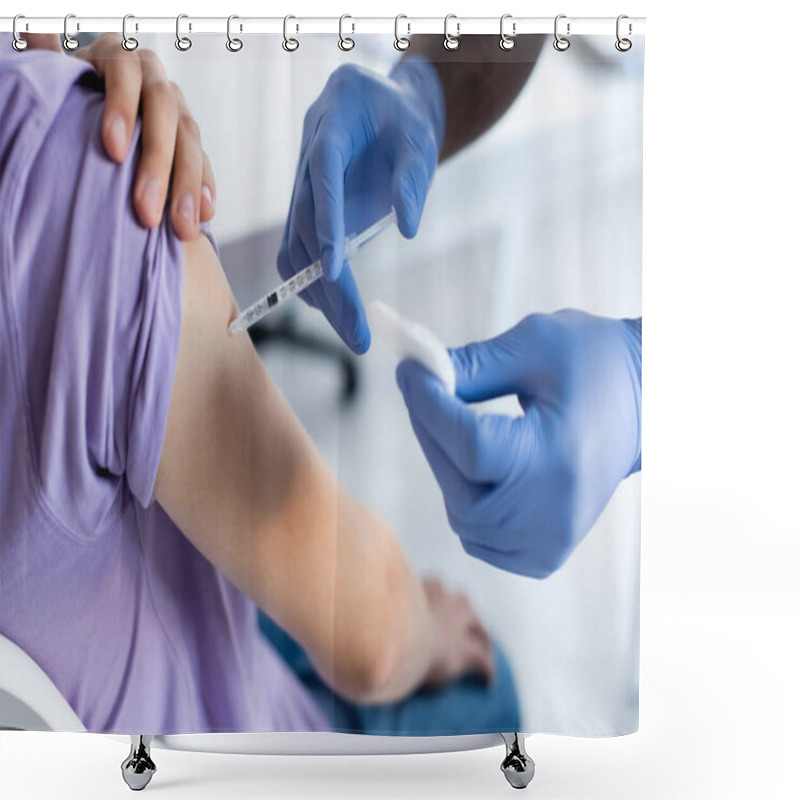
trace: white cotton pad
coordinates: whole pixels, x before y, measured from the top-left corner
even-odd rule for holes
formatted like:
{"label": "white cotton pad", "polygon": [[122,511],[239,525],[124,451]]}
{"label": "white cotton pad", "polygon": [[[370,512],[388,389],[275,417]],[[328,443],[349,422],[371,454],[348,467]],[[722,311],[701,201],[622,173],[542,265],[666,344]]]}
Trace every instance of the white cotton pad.
{"label": "white cotton pad", "polygon": [[447,349],[428,328],[403,317],[396,311],[380,300],[374,300],[367,306],[367,314],[369,325],[384,340],[390,345],[399,360],[410,358],[416,360],[439,378],[450,395],[454,395],[456,381],[454,368]]}

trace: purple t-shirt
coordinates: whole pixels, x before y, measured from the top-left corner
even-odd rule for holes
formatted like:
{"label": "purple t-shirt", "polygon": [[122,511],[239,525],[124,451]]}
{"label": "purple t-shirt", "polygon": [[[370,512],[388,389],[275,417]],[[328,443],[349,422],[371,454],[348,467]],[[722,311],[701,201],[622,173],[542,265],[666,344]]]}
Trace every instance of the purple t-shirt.
{"label": "purple t-shirt", "polygon": [[139,226],[132,205],[132,187],[138,160],[138,145],[121,166],[106,157],[100,137],[103,98],[86,63],[60,54],[41,52],[14,53],[5,35],[0,38],[0,274],[2,293],[0,344],[0,632],[23,648],[48,674],[89,731],[156,734],[327,729],[328,724],[320,709],[258,631],[255,605],[193,546],[152,498],[165,429],[180,335],[184,267],[182,247],[166,221],[152,231]]}

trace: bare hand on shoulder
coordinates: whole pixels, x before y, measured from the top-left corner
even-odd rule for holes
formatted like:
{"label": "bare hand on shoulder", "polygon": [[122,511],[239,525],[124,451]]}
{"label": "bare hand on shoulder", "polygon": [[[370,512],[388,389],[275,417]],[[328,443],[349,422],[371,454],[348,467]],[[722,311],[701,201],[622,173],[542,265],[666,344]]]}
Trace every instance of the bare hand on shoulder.
{"label": "bare hand on shoulder", "polygon": [[177,234],[182,240],[191,240],[199,232],[199,223],[209,221],[214,215],[215,183],[209,159],[203,150],[198,126],[188,109],[180,87],[167,79],[162,63],[152,50],[127,51],[121,47],[118,34],[105,34],[90,45],[77,51],[75,56],[89,62],[105,81],[106,103],[102,126],[103,143],[110,158],[121,163],[129,151],[137,115],[141,112],[141,158],[134,188],[134,204],[139,221],[147,227],[154,227],[161,222],[172,173],[172,191],[169,217]]}
{"label": "bare hand on shoulder", "polygon": [[[190,241],[199,231],[199,223],[208,221],[214,216],[215,196],[215,181],[210,162],[202,147],[200,131],[177,84],[168,80],[161,62],[152,50],[128,51],[121,47],[119,35],[108,33],[75,52],[75,57],[88,61],[105,82],[106,104],[102,126],[102,138],[107,153],[114,161],[121,162],[128,155],[137,116],[141,111],[142,125],[142,153],[134,190],[134,205],[140,222],[151,229],[161,222],[172,173],[171,222],[179,238]],[[58,34],[32,34],[27,37],[32,49],[62,51]]]}

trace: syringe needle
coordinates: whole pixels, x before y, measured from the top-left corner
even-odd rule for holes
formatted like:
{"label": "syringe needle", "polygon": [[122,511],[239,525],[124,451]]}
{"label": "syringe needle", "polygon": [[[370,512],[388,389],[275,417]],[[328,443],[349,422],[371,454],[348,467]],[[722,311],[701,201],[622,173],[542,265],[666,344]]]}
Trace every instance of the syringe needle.
{"label": "syringe needle", "polygon": [[[233,334],[244,331],[272,311],[318,280],[323,274],[321,260],[317,260],[287,280],[242,311],[229,325],[228,333]],[[396,222],[396,215],[393,206],[391,212],[360,233],[347,239],[345,243],[345,258],[349,258],[365,244],[391,224]]]}

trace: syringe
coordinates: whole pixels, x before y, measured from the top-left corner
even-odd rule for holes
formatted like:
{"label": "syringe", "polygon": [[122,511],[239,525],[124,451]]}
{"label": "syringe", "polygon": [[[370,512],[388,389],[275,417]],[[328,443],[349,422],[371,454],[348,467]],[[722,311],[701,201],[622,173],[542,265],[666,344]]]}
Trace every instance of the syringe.
{"label": "syringe", "polygon": [[[299,272],[241,312],[230,324],[228,330],[229,334],[234,334],[245,330],[316,281],[323,275],[320,259]],[[346,238],[344,252],[345,259],[349,259],[367,242],[376,236],[391,224],[396,222],[396,214],[393,206],[390,213],[360,233]]]}

